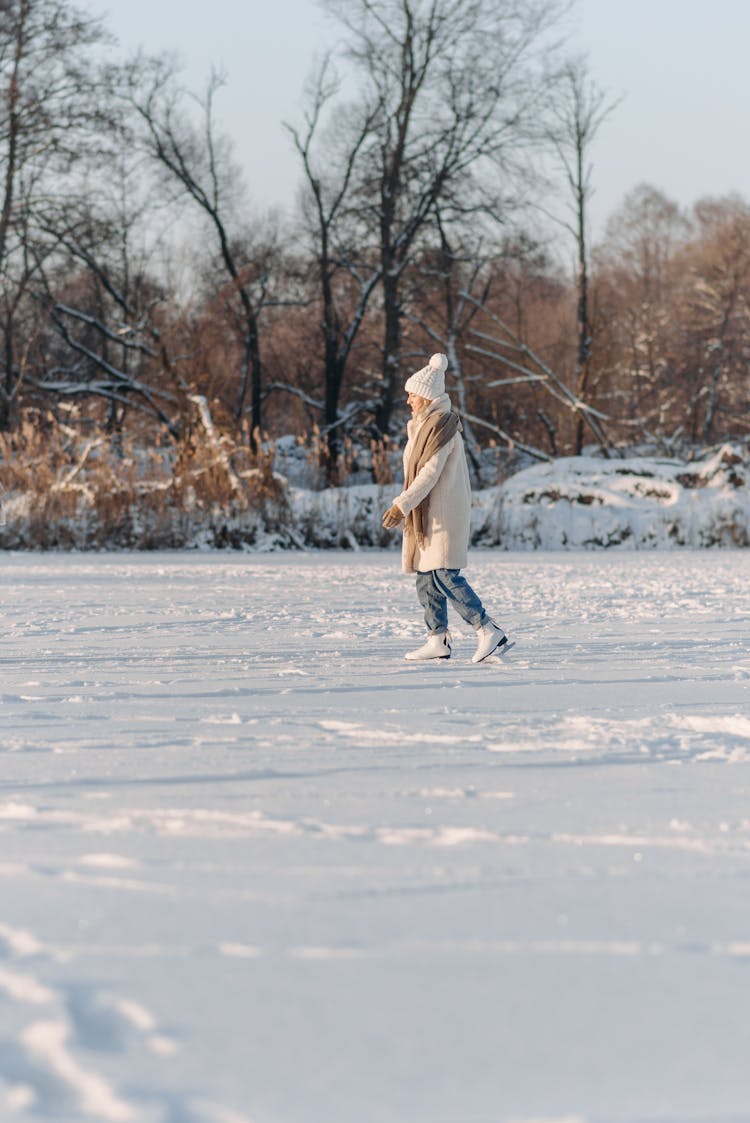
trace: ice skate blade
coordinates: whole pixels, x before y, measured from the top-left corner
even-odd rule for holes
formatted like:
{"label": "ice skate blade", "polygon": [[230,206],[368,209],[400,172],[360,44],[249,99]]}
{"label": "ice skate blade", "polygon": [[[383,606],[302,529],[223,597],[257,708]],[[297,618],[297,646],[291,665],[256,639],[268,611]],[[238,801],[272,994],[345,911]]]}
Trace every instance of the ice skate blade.
{"label": "ice skate blade", "polygon": [[471,661],[473,666],[480,666],[484,664],[499,664],[503,662],[506,655],[515,645],[517,641],[513,640],[498,645],[495,649],[482,659],[476,662]]}

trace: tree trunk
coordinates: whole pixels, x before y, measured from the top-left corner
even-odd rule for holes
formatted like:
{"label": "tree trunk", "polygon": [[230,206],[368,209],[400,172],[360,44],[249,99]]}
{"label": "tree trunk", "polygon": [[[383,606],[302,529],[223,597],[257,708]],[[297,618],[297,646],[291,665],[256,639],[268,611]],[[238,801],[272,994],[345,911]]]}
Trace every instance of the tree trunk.
{"label": "tree trunk", "polygon": [[707,402],[702,435],[703,444],[707,444],[710,440],[712,435],[716,409],[718,401],[718,387],[724,363],[725,339],[735,302],[735,293],[733,292],[725,309],[719,332],[719,339],[716,358],[713,367]]}
{"label": "tree trunk", "polygon": [[722,368],[722,361],[717,361],[714,366],[709,389],[702,435],[702,440],[704,444],[708,444],[711,440],[718,396],[717,391]]}
{"label": "tree trunk", "polygon": [[448,343],[448,351],[449,367],[453,374],[458,410],[462,417],[463,437],[468,459],[472,481],[476,486],[481,486],[481,459],[479,446],[471,424],[467,416],[468,408],[466,389],[462,366],[457,347],[455,336],[450,336]]}
{"label": "tree trunk", "polygon": [[5,339],[4,354],[4,363],[5,369],[3,379],[3,385],[0,391],[0,431],[8,432],[12,429],[14,392],[15,386],[13,374],[14,360],[14,351],[12,339],[12,323],[6,323],[4,330]]}
{"label": "tree trunk", "polygon": [[396,395],[400,364],[401,328],[401,312],[399,294],[399,282],[390,269],[384,269],[383,288],[384,344],[383,350],[381,395],[375,415],[375,424],[381,436],[388,435]]}
{"label": "tree trunk", "polygon": [[251,401],[250,432],[249,437],[251,451],[257,452],[262,423],[262,367],[257,319],[249,301],[242,301],[246,319],[246,329],[244,353],[241,373],[240,388],[235,414],[236,419],[241,421],[247,395],[248,381],[250,385]]}
{"label": "tree trunk", "polygon": [[326,433],[327,473],[328,483],[337,482],[340,463],[342,434],[339,422],[339,405],[343,370],[343,366],[339,358],[335,339],[327,339],[325,349],[325,385],[324,422]]}
{"label": "tree trunk", "polygon": [[0,264],[4,261],[7,236],[13,207],[17,157],[20,127],[17,107],[20,96],[18,78],[23,52],[26,22],[28,15],[28,5],[23,3],[20,10],[14,52],[13,68],[5,95],[7,103],[7,143],[3,205],[0,211]]}
{"label": "tree trunk", "polygon": [[[588,387],[591,334],[589,321],[587,252],[585,232],[586,204],[585,182],[583,163],[583,147],[579,143],[577,155],[577,183],[576,187],[578,262],[578,339],[576,393],[579,400],[584,402]],[[582,453],[584,438],[584,417],[579,411],[576,423],[575,446],[576,456]]]}
{"label": "tree trunk", "polygon": [[262,425],[262,366],[258,334],[256,330],[253,334],[253,344],[251,356],[251,434],[260,436]]}

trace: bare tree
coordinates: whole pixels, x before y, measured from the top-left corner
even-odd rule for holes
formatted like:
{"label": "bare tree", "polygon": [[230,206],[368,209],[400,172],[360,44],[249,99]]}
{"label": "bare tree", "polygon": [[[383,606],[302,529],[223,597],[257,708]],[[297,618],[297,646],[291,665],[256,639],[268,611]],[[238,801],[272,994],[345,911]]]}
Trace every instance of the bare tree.
{"label": "bare tree", "polygon": [[437,245],[424,251],[417,264],[416,298],[410,301],[416,310],[405,314],[429,338],[432,348],[441,350],[448,356],[451,390],[455,395],[457,409],[463,420],[463,429],[470,467],[475,483],[480,481],[480,447],[474,431],[469,402],[469,382],[464,361],[465,348],[470,341],[470,331],[489,298],[494,277],[493,256],[485,247],[485,230],[479,233],[472,244],[467,240],[458,244],[442,220],[439,204],[435,212],[434,228],[438,237]]}
{"label": "bare tree", "polygon": [[[529,120],[546,84],[539,59],[550,46],[548,34],[562,11],[558,0],[354,0],[327,0],[327,6],[348,29],[347,55],[362,86],[361,100],[374,122],[366,147],[366,171],[360,183],[361,206],[377,242],[382,276],[383,318],[382,378],[374,421],[382,434],[388,431],[399,379],[402,315],[402,278],[411,261],[419,235],[430,220],[438,202],[451,200],[458,211],[471,208],[470,196],[492,164],[494,177],[506,176],[532,134]],[[492,193],[498,206],[504,193],[494,188]]]}
{"label": "bare tree", "polygon": [[[705,445],[714,439],[720,413],[731,412],[748,427],[750,417],[740,417],[747,409],[749,400],[747,370],[748,342],[750,335],[750,206],[737,196],[722,199],[703,199],[694,208],[697,224],[696,237],[680,256],[687,282],[684,307],[681,311],[686,324],[685,338],[696,348],[691,364],[690,381],[696,387],[690,401],[694,433]],[[698,419],[700,409],[703,414],[702,425]]]}
{"label": "bare tree", "polygon": [[[537,460],[548,458],[536,445],[540,424],[554,457],[559,453],[557,441],[558,422],[577,410],[575,396],[554,373],[555,360],[549,354],[567,351],[567,330],[562,341],[557,336],[555,310],[568,304],[567,289],[538,242],[523,233],[498,238],[499,231],[477,225],[473,237],[456,244],[441,224],[439,210],[436,223],[441,235],[440,245],[420,260],[419,271],[428,281],[414,302],[421,312],[407,314],[449,357],[449,374],[459,413],[463,420],[468,454],[475,478],[479,477],[481,454],[477,434],[480,430],[503,443],[509,452],[518,448]],[[597,427],[597,416],[589,414],[592,426]],[[543,363],[536,351],[548,355]],[[503,369],[499,378],[496,363]]]}
{"label": "bare tree", "polygon": [[[342,428],[354,416],[351,409],[343,416],[340,410],[342,389],[349,360],[371,296],[382,276],[381,268],[367,259],[367,246],[354,248],[363,231],[352,213],[351,191],[364,145],[373,127],[373,115],[351,119],[341,114],[333,120],[334,133],[323,137],[320,152],[316,149],[324,112],[339,89],[337,79],[331,74],[330,61],[326,59],[312,83],[304,132],[288,126],[304,170],[306,193],[304,204],[307,225],[313,244],[316,280],[320,301],[324,378],[323,429],[326,439],[329,480],[335,477],[341,449]],[[355,400],[353,411],[362,407]]]}
{"label": "bare tree", "polygon": [[79,171],[99,156],[110,135],[113,122],[111,92],[118,68],[103,65],[98,53],[106,38],[101,25],[64,0],[5,0],[0,8],[0,101],[4,107],[0,123],[0,430],[8,428],[25,373],[28,348],[39,328],[37,313],[29,306],[30,287],[42,263],[57,251],[56,233],[39,229],[39,208],[49,215],[54,201],[68,199],[81,191]]}
{"label": "bare tree", "polygon": [[[575,60],[564,68],[550,104],[550,124],[547,130],[547,136],[563,169],[569,191],[572,219],[563,223],[574,239],[577,259],[577,345],[575,369],[575,391],[581,402],[585,402],[590,388],[590,363],[592,351],[592,326],[589,285],[588,209],[592,191],[591,147],[602,124],[620,101],[607,101],[606,93],[590,79],[586,60]],[[580,455],[583,447],[586,414],[581,410],[576,425],[575,452]]]}
{"label": "bare tree", "polygon": [[[691,227],[679,206],[651,185],[641,184],[627,195],[622,205],[608,220],[604,242],[598,251],[597,288],[607,307],[599,344],[610,352],[608,360],[601,369],[610,401],[607,411],[640,425],[644,432],[662,428],[668,420],[664,412],[665,396],[675,395],[681,327],[678,309],[683,281],[676,266],[676,253],[687,241]],[[677,424],[684,425],[684,416]]]}
{"label": "bare tree", "polygon": [[224,83],[220,75],[212,74],[204,97],[198,100],[202,131],[196,127],[188,110],[189,95],[178,85],[174,67],[161,62],[152,65],[150,78],[144,88],[141,67],[135,69],[131,100],[142,126],[141,139],[144,148],[163,169],[169,180],[193,203],[208,222],[216,241],[220,263],[236,301],[241,329],[241,358],[233,409],[234,417],[240,421],[245,413],[248,393],[250,398],[250,442],[254,450],[262,426],[263,378],[260,339],[260,317],[269,300],[270,277],[262,265],[247,259],[244,253],[246,239],[242,237],[240,224],[235,221],[235,231],[231,230],[237,185],[241,178],[231,159],[226,139],[217,134],[214,113],[215,96]]}
{"label": "bare tree", "polygon": [[[106,426],[110,432],[120,432],[129,409],[147,414],[176,438],[180,432],[180,421],[189,389],[171,356],[166,327],[168,301],[166,293],[148,269],[148,251],[137,247],[143,222],[149,222],[148,208],[138,197],[137,172],[120,162],[119,199],[107,199],[107,188],[86,207],[75,203],[59,210],[50,219],[58,239],[58,259],[51,268],[42,263],[36,287],[43,294],[51,328],[30,367],[29,380],[38,396],[83,399],[103,399],[108,407]],[[110,170],[110,189],[116,184],[117,163]]]}

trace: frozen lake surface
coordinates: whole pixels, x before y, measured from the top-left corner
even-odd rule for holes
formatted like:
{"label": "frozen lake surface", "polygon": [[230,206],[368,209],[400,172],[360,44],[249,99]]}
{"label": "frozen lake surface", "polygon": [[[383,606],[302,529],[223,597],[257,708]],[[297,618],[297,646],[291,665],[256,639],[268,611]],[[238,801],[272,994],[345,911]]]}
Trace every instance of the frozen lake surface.
{"label": "frozen lake surface", "polygon": [[473,634],[459,624],[451,661],[418,666],[401,659],[423,632],[412,581],[399,575],[396,553],[77,555],[6,555],[0,561],[0,1120],[9,1121],[188,1123],[745,1123],[750,1117],[750,805],[750,551],[518,555],[477,551],[466,574],[518,644],[504,661],[472,666]]}

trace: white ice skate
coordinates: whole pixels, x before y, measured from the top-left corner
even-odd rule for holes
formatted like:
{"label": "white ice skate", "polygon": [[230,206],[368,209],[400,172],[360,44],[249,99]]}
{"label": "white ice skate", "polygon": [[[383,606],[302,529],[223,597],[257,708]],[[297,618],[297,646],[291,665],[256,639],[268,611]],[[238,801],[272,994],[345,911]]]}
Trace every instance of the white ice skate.
{"label": "white ice skate", "polygon": [[472,663],[479,663],[493,653],[501,654],[503,649],[508,645],[508,639],[504,631],[492,620],[488,617],[485,622],[477,631],[477,648],[471,659]]}
{"label": "white ice skate", "polygon": [[431,634],[423,646],[405,654],[404,659],[411,661],[423,661],[435,659],[449,659],[452,651],[449,632],[439,634]]}

